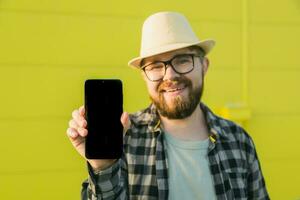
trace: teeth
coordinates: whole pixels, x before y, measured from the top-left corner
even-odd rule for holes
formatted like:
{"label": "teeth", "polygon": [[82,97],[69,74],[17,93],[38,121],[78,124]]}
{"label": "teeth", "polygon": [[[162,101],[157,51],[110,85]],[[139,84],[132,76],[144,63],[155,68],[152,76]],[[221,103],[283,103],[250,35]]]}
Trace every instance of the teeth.
{"label": "teeth", "polygon": [[173,89],[167,90],[167,92],[172,92],[177,91],[182,89],[184,88],[175,88]]}

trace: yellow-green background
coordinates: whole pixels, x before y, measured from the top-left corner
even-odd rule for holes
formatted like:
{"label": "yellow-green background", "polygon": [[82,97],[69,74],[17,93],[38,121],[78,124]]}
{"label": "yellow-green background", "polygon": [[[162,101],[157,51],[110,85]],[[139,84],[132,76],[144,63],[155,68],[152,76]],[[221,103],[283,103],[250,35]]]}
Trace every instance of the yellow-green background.
{"label": "yellow-green background", "polygon": [[138,71],[127,67],[127,61],[139,53],[141,26],[144,19],[153,12],[169,10],[182,12],[189,18],[194,29],[200,38],[214,38],[218,43],[209,56],[211,63],[205,82],[204,101],[217,112],[228,105],[246,104],[246,115],[241,115],[245,127],[253,138],[255,142],[270,195],[274,199],[299,199],[300,167],[300,95],[299,91],[300,81],[300,0],[214,0],[210,1],[196,0],[175,1],[167,0],[156,1],[136,0],[125,1],[93,0],[0,0],[0,156],[0,199],[80,199],[81,182],[87,177],[85,161],[77,154],[66,136],[66,132],[72,111],[83,104],[83,81],[88,78],[119,78],[123,80],[124,86],[125,110],[133,112],[146,106],[149,102],[146,89]]}

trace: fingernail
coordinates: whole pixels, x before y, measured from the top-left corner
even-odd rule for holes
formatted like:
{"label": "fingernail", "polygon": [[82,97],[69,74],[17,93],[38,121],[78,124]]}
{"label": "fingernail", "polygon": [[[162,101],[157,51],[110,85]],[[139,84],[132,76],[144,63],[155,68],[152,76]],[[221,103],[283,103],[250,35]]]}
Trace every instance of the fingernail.
{"label": "fingernail", "polygon": [[74,133],[73,132],[69,130],[69,136],[74,137]]}
{"label": "fingernail", "polygon": [[79,126],[79,131],[82,132],[83,132],[84,128],[80,127]]}

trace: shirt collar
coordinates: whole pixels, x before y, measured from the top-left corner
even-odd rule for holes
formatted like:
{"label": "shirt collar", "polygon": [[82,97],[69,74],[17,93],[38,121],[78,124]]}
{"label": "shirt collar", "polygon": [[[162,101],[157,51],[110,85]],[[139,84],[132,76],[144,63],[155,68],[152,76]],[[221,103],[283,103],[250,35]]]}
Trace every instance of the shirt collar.
{"label": "shirt collar", "polygon": [[[210,136],[211,140],[229,140],[230,138],[229,136],[224,129],[224,120],[221,118],[215,115],[204,103],[200,102],[200,105],[199,105],[205,116],[206,122],[210,131],[211,135]],[[132,115],[130,115],[131,121],[136,124],[143,125],[147,125],[149,130],[154,133],[158,133],[161,132],[159,115],[157,111],[157,109],[154,104],[149,104],[151,105],[147,108]]]}
{"label": "shirt collar", "polygon": [[221,118],[213,113],[205,104],[201,102],[200,105],[201,108],[205,116],[206,122],[210,131],[212,139],[217,140],[221,139],[222,140],[229,140],[229,134],[225,132],[224,125],[225,127],[224,119]]}

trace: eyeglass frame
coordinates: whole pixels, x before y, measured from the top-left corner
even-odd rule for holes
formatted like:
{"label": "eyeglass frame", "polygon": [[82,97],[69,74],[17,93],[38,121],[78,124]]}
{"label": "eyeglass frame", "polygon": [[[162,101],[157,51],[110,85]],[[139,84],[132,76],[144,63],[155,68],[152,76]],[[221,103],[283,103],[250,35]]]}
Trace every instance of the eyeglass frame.
{"label": "eyeglass frame", "polygon": [[[153,82],[157,82],[163,80],[163,79],[166,74],[166,73],[168,66],[169,65],[176,73],[181,75],[184,74],[190,73],[194,69],[195,65],[194,57],[201,57],[200,55],[192,54],[180,54],[176,55],[169,60],[165,61],[158,61],[152,62],[148,64],[141,66],[141,71],[142,69],[148,79],[149,80]],[[172,61],[177,57],[186,55],[193,57],[192,58],[192,62],[193,62],[191,70],[188,71],[183,73],[177,71],[173,65],[172,66]],[[152,80],[150,79],[145,71],[145,68],[150,65],[156,63],[163,63],[164,65],[164,76],[163,74],[162,78],[156,80]]]}

